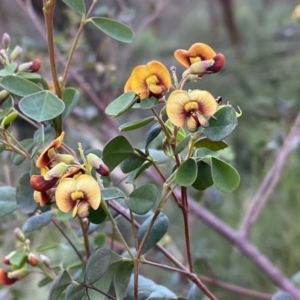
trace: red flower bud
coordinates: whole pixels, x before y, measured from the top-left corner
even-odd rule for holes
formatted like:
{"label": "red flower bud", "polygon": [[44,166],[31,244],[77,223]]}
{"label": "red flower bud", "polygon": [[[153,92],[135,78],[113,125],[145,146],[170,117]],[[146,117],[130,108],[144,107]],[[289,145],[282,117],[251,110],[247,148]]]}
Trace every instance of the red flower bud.
{"label": "red flower bud", "polygon": [[10,285],[14,283],[19,279],[16,278],[9,278],[8,276],[8,272],[6,270],[2,269],[0,269],[0,284],[5,285]]}
{"label": "red flower bud", "polygon": [[41,64],[41,61],[37,58],[32,61],[32,65],[28,68],[28,71],[34,72],[38,72],[40,68]]}

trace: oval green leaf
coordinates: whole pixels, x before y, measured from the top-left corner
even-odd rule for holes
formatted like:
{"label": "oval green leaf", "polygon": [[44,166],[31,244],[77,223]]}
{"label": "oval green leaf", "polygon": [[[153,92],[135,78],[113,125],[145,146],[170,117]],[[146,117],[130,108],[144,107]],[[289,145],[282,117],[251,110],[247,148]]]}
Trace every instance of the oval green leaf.
{"label": "oval green leaf", "polygon": [[209,187],[214,183],[212,178],[211,169],[210,165],[202,161],[198,161],[200,162],[197,162],[197,175],[196,179],[192,185],[195,189],[200,190],[204,190]]}
{"label": "oval green leaf", "polygon": [[224,139],[226,137],[234,130],[237,125],[237,121],[236,112],[232,107],[227,106],[217,111],[213,118],[209,118],[209,127],[203,129],[203,132],[209,140],[214,141],[220,141]]}
{"label": "oval green leaf", "polygon": [[81,300],[83,296],[85,293],[85,289],[84,287],[72,284],[70,284],[67,289],[66,291],[66,295],[65,299],[68,300]]}
{"label": "oval green leaf", "polygon": [[37,215],[32,216],[24,223],[22,227],[22,231],[25,233],[29,232],[34,231],[47,225],[51,222],[52,216],[53,216],[52,211],[47,211],[47,212]]}
{"label": "oval green leaf", "polygon": [[156,201],[158,196],[159,191],[157,187],[153,184],[147,184],[136,189],[129,195],[128,202],[128,207],[135,213],[141,215],[146,214],[152,208]]}
{"label": "oval green leaf", "polygon": [[141,119],[129,122],[123,124],[119,127],[119,131],[122,132],[134,130],[142,127],[148,124],[154,120],[155,120],[155,117],[152,116],[144,119]]}
{"label": "oval green leaf", "polygon": [[109,141],[104,147],[103,152],[103,160],[110,170],[111,171],[117,166],[124,160],[133,153],[134,153],[134,150],[132,146],[127,139],[123,136],[117,136]]}
{"label": "oval green leaf", "polygon": [[134,37],[134,33],[131,28],[127,26],[122,23],[108,18],[102,17],[95,17],[90,19],[91,21],[96,27],[109,36],[121,42],[128,43],[132,41]]}
{"label": "oval green leaf", "polygon": [[149,145],[160,133],[162,129],[161,125],[159,123],[155,123],[148,131],[146,134],[146,144],[145,146],[146,152]]}
{"label": "oval green leaf", "polygon": [[38,203],[34,201],[33,197],[33,193],[34,191],[30,184],[30,177],[29,173],[25,173],[20,179],[17,186],[16,191],[16,200],[18,205],[18,209],[22,212],[26,214],[29,214],[34,212],[38,206]]}
{"label": "oval green leaf", "polygon": [[17,68],[17,64],[16,63],[12,63],[10,64],[4,68],[5,69],[0,70],[0,77],[8,76],[9,75],[13,75]]}
{"label": "oval green leaf", "polygon": [[104,200],[108,200],[122,198],[126,197],[126,194],[125,196],[124,192],[117,188],[111,187],[113,188],[105,188],[101,189],[101,193]]}
{"label": "oval green leaf", "polygon": [[8,186],[3,186],[1,187],[0,188],[0,208],[1,206],[0,213],[0,218],[11,213],[17,209],[18,207],[16,201],[16,190],[14,187]]}
{"label": "oval green leaf", "polygon": [[63,119],[65,120],[71,113],[76,106],[79,100],[79,92],[76,90],[72,88],[66,88],[63,95],[63,101],[65,105],[65,108],[63,112]]}
{"label": "oval green leaf", "polygon": [[224,192],[231,192],[236,189],[239,186],[240,182],[240,177],[236,169],[231,166],[225,162],[215,157],[211,157],[211,164],[212,178],[216,187],[220,190]]}
{"label": "oval green leaf", "polygon": [[146,98],[142,100],[141,100],[140,104],[140,108],[143,109],[149,109],[153,108],[157,105],[158,101],[158,99],[154,97],[149,97],[151,98]]}
{"label": "oval green leaf", "polygon": [[120,96],[108,105],[105,111],[106,114],[111,115],[115,117],[117,117],[123,114],[132,107],[135,103],[137,99],[135,94],[132,91],[128,91]]}
{"label": "oval green leaf", "polygon": [[84,15],[86,12],[85,1],[83,0],[62,0],[63,2],[73,10],[78,13],[82,15]]}
{"label": "oval green leaf", "polygon": [[126,295],[127,288],[132,272],[134,266],[132,261],[124,261],[122,262],[121,262],[116,273],[114,277],[114,284],[116,296],[117,299],[124,299]]}
{"label": "oval green leaf", "polygon": [[196,148],[205,148],[209,149],[213,151],[217,151],[222,150],[228,147],[228,144],[224,141],[212,141],[206,138],[203,138],[199,140],[194,144],[195,149]]}
{"label": "oval green leaf", "polygon": [[145,162],[145,158],[138,156],[134,153],[135,154],[132,154],[123,161],[120,166],[123,173],[129,173],[138,168]]}
{"label": "oval green leaf", "polygon": [[24,97],[25,96],[29,95],[42,91],[40,87],[37,85],[26,79],[13,75],[10,75],[3,77],[1,82],[0,85],[2,87],[13,94]]}
{"label": "oval green leaf", "polygon": [[189,159],[183,162],[180,166],[176,172],[175,179],[175,181],[178,185],[183,186],[191,186],[194,182],[196,180],[197,174],[197,165],[194,159],[193,158],[189,158]]}
{"label": "oval green leaf", "polygon": [[180,153],[188,146],[191,136],[190,134],[189,134],[178,143],[174,151],[175,156],[176,155]]}
{"label": "oval green leaf", "polygon": [[27,116],[32,119],[38,122],[41,122],[53,119],[59,115],[64,111],[65,107],[64,102],[52,93],[49,91],[42,91],[37,93],[29,95],[21,99],[19,103],[19,107],[22,112]]}
{"label": "oval green leaf", "polygon": [[[149,250],[156,245],[156,244],[166,233],[168,229],[169,224],[169,220],[167,216],[162,213],[160,213],[154,222],[154,223],[146,241],[143,248],[141,253],[143,254]],[[140,244],[147,231],[148,227],[149,227],[152,220],[153,216],[151,216],[148,218],[143,222],[138,230],[137,235],[139,244]]]}
{"label": "oval green leaf", "polygon": [[108,249],[104,247],[99,247],[92,253],[88,260],[86,265],[85,276],[85,282],[88,284],[92,284],[101,278],[104,273],[105,273],[109,266],[111,261],[110,253],[109,249]]}
{"label": "oval green leaf", "polygon": [[51,283],[50,291],[48,296],[48,300],[58,300],[59,298],[59,297],[68,286],[68,285],[72,283],[72,279],[68,272],[65,270],[61,270],[60,272],[54,280],[52,284]]}

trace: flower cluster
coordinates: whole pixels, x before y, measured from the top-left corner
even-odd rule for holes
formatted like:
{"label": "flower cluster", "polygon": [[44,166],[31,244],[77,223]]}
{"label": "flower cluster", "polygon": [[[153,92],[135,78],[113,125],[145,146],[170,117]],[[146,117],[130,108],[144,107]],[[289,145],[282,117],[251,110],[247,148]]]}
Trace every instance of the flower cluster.
{"label": "flower cluster", "polygon": [[86,155],[86,163],[82,165],[72,155],[59,153],[58,150],[61,147],[64,136],[64,131],[59,137],[51,142],[42,152],[36,161],[36,165],[40,170],[40,174],[35,174],[31,176],[30,183],[34,190],[34,200],[42,206],[55,203],[62,212],[72,212],[73,217],[78,216],[82,218],[88,216],[90,207],[95,210],[99,207],[101,199],[101,194],[98,182],[88,172],[92,167],[101,175],[106,176],[110,173],[107,167],[99,157],[92,153]]}
{"label": "flower cluster", "polygon": [[172,87],[175,89],[169,96],[166,102],[166,111],[169,119],[175,126],[180,127],[186,123],[189,131],[193,132],[197,131],[200,126],[204,127],[208,127],[208,118],[213,116],[216,112],[218,108],[218,102],[209,92],[202,90],[182,90],[182,86],[186,81],[193,80],[200,78],[205,74],[217,73],[222,69],[225,63],[225,58],[223,54],[217,53],[208,45],[201,43],[195,43],[187,50],[179,49],[175,51],[174,55],[178,62],[187,68],[182,75],[182,80],[178,85],[172,86],[170,73],[164,65],[157,61],[152,61],[145,65],[135,67],[125,85],[124,90],[126,92],[131,90],[142,100],[151,97],[159,99],[163,98],[168,90]]}

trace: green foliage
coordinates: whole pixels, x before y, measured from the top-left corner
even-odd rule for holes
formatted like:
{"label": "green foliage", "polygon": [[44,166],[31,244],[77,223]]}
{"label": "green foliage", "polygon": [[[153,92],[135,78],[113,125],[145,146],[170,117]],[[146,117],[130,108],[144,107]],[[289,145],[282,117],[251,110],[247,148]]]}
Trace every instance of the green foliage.
{"label": "green foliage", "polygon": [[61,270],[51,285],[48,300],[58,300],[60,295],[62,294],[67,287],[71,284],[72,280],[72,279],[69,273],[65,270]]}
{"label": "green foliage", "polygon": [[34,94],[40,92],[41,92],[41,88],[39,86],[24,78],[12,75],[8,75],[8,76],[3,77],[1,81],[0,86],[15,95],[23,97]]}
{"label": "green foliage", "polygon": [[[142,249],[141,253],[143,254],[155,246],[166,233],[168,229],[169,224],[169,220],[167,216],[160,212],[153,224],[150,232]],[[151,216],[145,220],[141,225],[137,233],[139,244],[141,243],[152,221],[153,216]]]}
{"label": "green foliage", "polygon": [[112,102],[106,107],[105,113],[109,115],[111,115],[115,117],[118,117],[125,113],[127,111],[135,104],[136,100],[136,96],[132,91],[128,91],[120,96]]}
{"label": "green foliage", "polygon": [[126,138],[122,136],[117,136],[109,141],[104,147],[103,152],[103,160],[110,170],[112,170],[117,166],[129,156],[134,153],[134,149]]}
{"label": "green foliage", "polygon": [[119,131],[122,132],[128,131],[135,130],[144,126],[150,123],[154,120],[155,120],[155,117],[152,116],[150,117],[138,120],[134,120],[134,121],[127,122],[123,124],[119,127]]}
{"label": "green foliage", "polygon": [[109,36],[121,42],[128,43],[132,41],[134,37],[134,33],[131,28],[125,25],[120,22],[110,19],[102,17],[93,17],[92,19],[91,17],[91,22],[99,29]]}
{"label": "green foliage", "polygon": [[29,232],[34,231],[48,225],[51,221],[53,216],[52,211],[50,211],[37,215],[32,216],[23,224],[22,231],[25,233]]}
{"label": "green foliage", "polygon": [[97,281],[101,278],[108,268],[110,264],[110,252],[107,248],[103,247],[101,247],[94,250],[94,251],[89,258],[89,259],[86,266],[85,275],[85,282],[88,284],[92,284]]}
{"label": "green foliage", "polygon": [[54,94],[49,91],[42,91],[37,93],[31,94],[22,98],[19,103],[19,107],[22,112],[27,116],[36,121],[41,122],[53,119],[58,116],[64,111],[65,107],[64,102],[56,97]]}
{"label": "green foliage", "polygon": [[200,190],[204,190],[213,185],[214,182],[212,177],[210,165],[203,161],[198,161],[197,164],[197,176],[195,180],[192,185],[195,189]]}
{"label": "green foliage", "polygon": [[73,10],[82,15],[84,15],[86,11],[85,3],[84,0],[63,0],[63,2],[67,5]]}
{"label": "green foliage", "polygon": [[155,185],[151,184],[147,184],[140,187],[136,189],[129,195],[127,204],[130,209],[135,213],[141,215],[145,214],[150,211],[151,207],[152,208],[156,201],[159,193],[158,189]]}
{"label": "green foliage", "polygon": [[63,119],[66,119],[72,112],[75,107],[79,101],[79,96],[80,96],[78,91],[72,88],[68,88],[64,90],[63,99],[63,100],[65,107],[63,113]]}
{"label": "green foliage", "polygon": [[189,159],[183,162],[180,166],[176,172],[175,179],[176,183],[181,186],[189,186],[193,184],[196,179],[197,175],[197,167],[196,162],[193,158],[189,158]]}
{"label": "green foliage", "polygon": [[15,198],[16,193],[16,189],[14,187],[8,186],[3,186],[1,187],[0,188],[0,206],[1,208],[0,213],[0,217],[3,217],[11,213],[17,209],[17,204]]}

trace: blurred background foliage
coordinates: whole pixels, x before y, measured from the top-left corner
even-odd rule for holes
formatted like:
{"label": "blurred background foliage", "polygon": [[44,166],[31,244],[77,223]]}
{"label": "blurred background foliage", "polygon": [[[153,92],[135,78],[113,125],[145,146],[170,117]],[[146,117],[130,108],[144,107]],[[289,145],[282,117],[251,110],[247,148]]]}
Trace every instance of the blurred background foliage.
{"label": "blurred background foliage", "polygon": [[[236,130],[228,140],[230,151],[224,151],[224,156],[227,160],[232,161],[241,174],[242,183],[238,190],[231,194],[222,194],[213,188],[208,189],[203,195],[193,192],[194,197],[200,201],[215,214],[231,226],[237,228],[249,202],[272,163],[300,107],[299,97],[300,91],[299,77],[300,73],[300,25],[290,18],[292,11],[299,2],[295,0],[191,0],[185,1],[175,0],[119,1],[99,1],[95,14],[111,17],[126,23],[138,34],[132,44],[122,44],[114,41],[88,26],[82,38],[73,64],[76,71],[83,75],[105,105],[122,93],[124,84],[134,66],[144,64],[153,59],[160,60],[168,67],[175,65],[179,77],[183,70],[174,59],[173,53],[177,48],[187,49],[195,42],[209,43],[217,52],[225,54],[227,66],[219,73],[205,78],[190,86],[208,90],[215,96],[222,96],[224,103],[228,101],[235,107],[239,106],[243,112]],[[278,185],[270,200],[251,233],[251,241],[290,278],[300,270],[299,241],[300,212],[299,207],[300,184],[299,147],[289,157]],[[270,293],[276,290],[267,277],[225,240],[216,233],[191,216],[191,222],[196,230],[192,233],[192,237],[197,270],[203,274],[216,276],[221,280]],[[51,79],[45,42],[24,12],[18,9],[15,1],[1,0],[0,5],[0,37],[5,31],[11,35],[14,44],[21,44],[28,59],[39,57],[43,60],[42,71],[45,78]],[[86,95],[82,93],[82,100],[67,124],[69,135],[69,143],[75,145],[79,137],[89,145],[102,148],[110,135],[103,113],[96,108]],[[65,8],[61,1],[57,1],[58,6],[55,24],[57,34],[56,41],[63,54],[69,53],[70,40],[76,31],[79,17]],[[177,221],[177,208],[169,204],[168,212],[172,226],[168,230],[180,250],[183,244],[182,228]],[[157,282],[169,285],[174,292],[185,294],[178,282],[181,278],[176,275],[166,277],[164,272],[156,272],[148,275]],[[220,299],[248,299],[218,288],[211,287]],[[6,183],[5,171],[10,165],[5,154],[0,157],[0,184]],[[5,249],[9,247],[10,239],[4,232],[10,232],[7,224],[1,224],[1,239]],[[16,182],[25,169],[21,167],[11,167],[12,185]],[[19,127],[18,132],[21,137],[31,134],[34,128]],[[35,0],[33,5],[42,22],[41,1]],[[131,112],[124,117],[126,121],[143,117]],[[134,142],[139,140],[135,132],[127,136]],[[100,131],[99,127],[107,129],[107,136]],[[77,85],[70,76],[70,85]],[[18,225],[23,216],[14,221]],[[31,291],[37,289],[30,284]],[[15,299],[29,299],[24,296]],[[123,118],[116,120],[121,124]]]}

